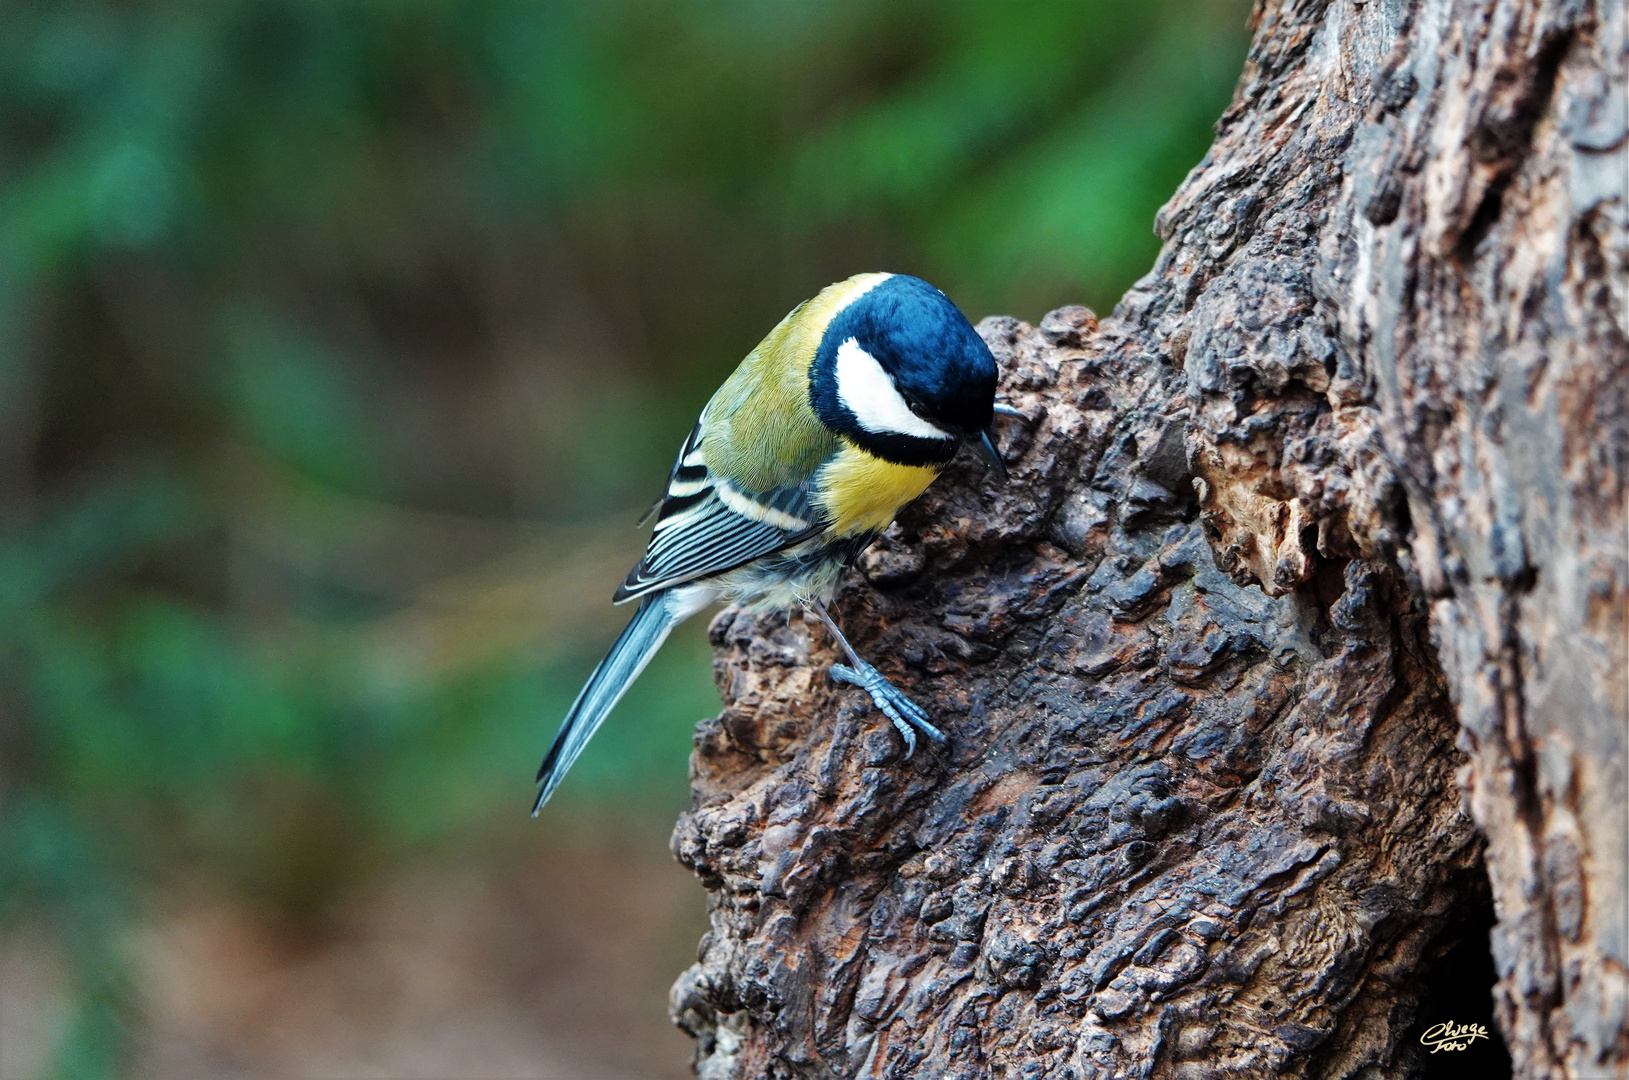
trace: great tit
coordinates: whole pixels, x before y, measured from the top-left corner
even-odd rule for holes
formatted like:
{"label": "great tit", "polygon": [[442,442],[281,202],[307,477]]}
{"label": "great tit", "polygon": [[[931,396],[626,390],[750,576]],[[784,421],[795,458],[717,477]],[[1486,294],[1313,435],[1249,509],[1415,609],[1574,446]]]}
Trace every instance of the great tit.
{"label": "great tit", "polygon": [[973,441],[1003,478],[1006,472],[989,434],[996,405],[997,366],[991,352],[958,308],[940,291],[917,277],[866,272],[830,286],[791,311],[749,354],[706,405],[672,468],[647,551],[614,595],[614,603],[639,602],[636,613],[575,700],[539,769],[535,817],[605,717],[677,625],[718,599],[749,604],[753,610],[805,608],[822,620],[848,660],[831,668],[832,678],[860,686],[900,732],[910,756],[918,731],[939,744],[947,739],[923,710],[856,653],[825,609],[847,565],[891,523],[899,510],[926,489],[965,441]]}

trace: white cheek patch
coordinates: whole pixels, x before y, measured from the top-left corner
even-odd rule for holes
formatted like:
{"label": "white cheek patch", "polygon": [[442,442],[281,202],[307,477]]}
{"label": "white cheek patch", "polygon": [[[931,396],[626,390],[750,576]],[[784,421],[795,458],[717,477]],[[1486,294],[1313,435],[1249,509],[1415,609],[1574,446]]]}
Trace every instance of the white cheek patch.
{"label": "white cheek patch", "polygon": [[835,375],[838,398],[867,432],[880,435],[895,434],[927,439],[953,440],[954,436],[912,412],[881,365],[851,337],[840,345],[836,354]]}

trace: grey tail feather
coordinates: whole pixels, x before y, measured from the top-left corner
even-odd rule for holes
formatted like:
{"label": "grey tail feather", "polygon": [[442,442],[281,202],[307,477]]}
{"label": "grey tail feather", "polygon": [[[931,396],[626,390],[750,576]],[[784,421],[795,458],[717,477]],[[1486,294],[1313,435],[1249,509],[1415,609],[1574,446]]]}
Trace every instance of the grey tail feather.
{"label": "grey tail feather", "polygon": [[666,590],[644,597],[634,615],[605,658],[599,663],[568,712],[538,772],[537,781],[541,786],[532,810],[535,818],[606,716],[660,648],[677,622],[668,612],[668,596]]}

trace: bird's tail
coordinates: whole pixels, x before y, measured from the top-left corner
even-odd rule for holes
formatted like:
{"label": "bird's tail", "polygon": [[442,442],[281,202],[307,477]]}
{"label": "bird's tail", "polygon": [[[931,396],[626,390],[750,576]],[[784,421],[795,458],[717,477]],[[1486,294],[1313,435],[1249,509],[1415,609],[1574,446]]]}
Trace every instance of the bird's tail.
{"label": "bird's tail", "polygon": [[538,772],[537,781],[541,786],[532,810],[535,818],[606,716],[645,667],[677,623],[694,611],[677,611],[670,592],[664,591],[644,597],[632,618],[607,655],[599,664],[569,710]]}

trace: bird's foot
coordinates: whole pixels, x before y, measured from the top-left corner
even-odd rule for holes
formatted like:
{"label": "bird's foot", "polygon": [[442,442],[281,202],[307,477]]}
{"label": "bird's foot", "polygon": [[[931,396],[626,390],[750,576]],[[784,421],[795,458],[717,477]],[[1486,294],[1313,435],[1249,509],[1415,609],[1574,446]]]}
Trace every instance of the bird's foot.
{"label": "bird's foot", "polygon": [[837,681],[853,684],[867,691],[878,709],[891,720],[905,741],[907,758],[913,757],[916,746],[916,732],[920,731],[936,743],[943,744],[948,742],[948,737],[930,722],[925,711],[884,677],[874,666],[862,661],[856,666],[834,664],[830,670],[831,677]]}

